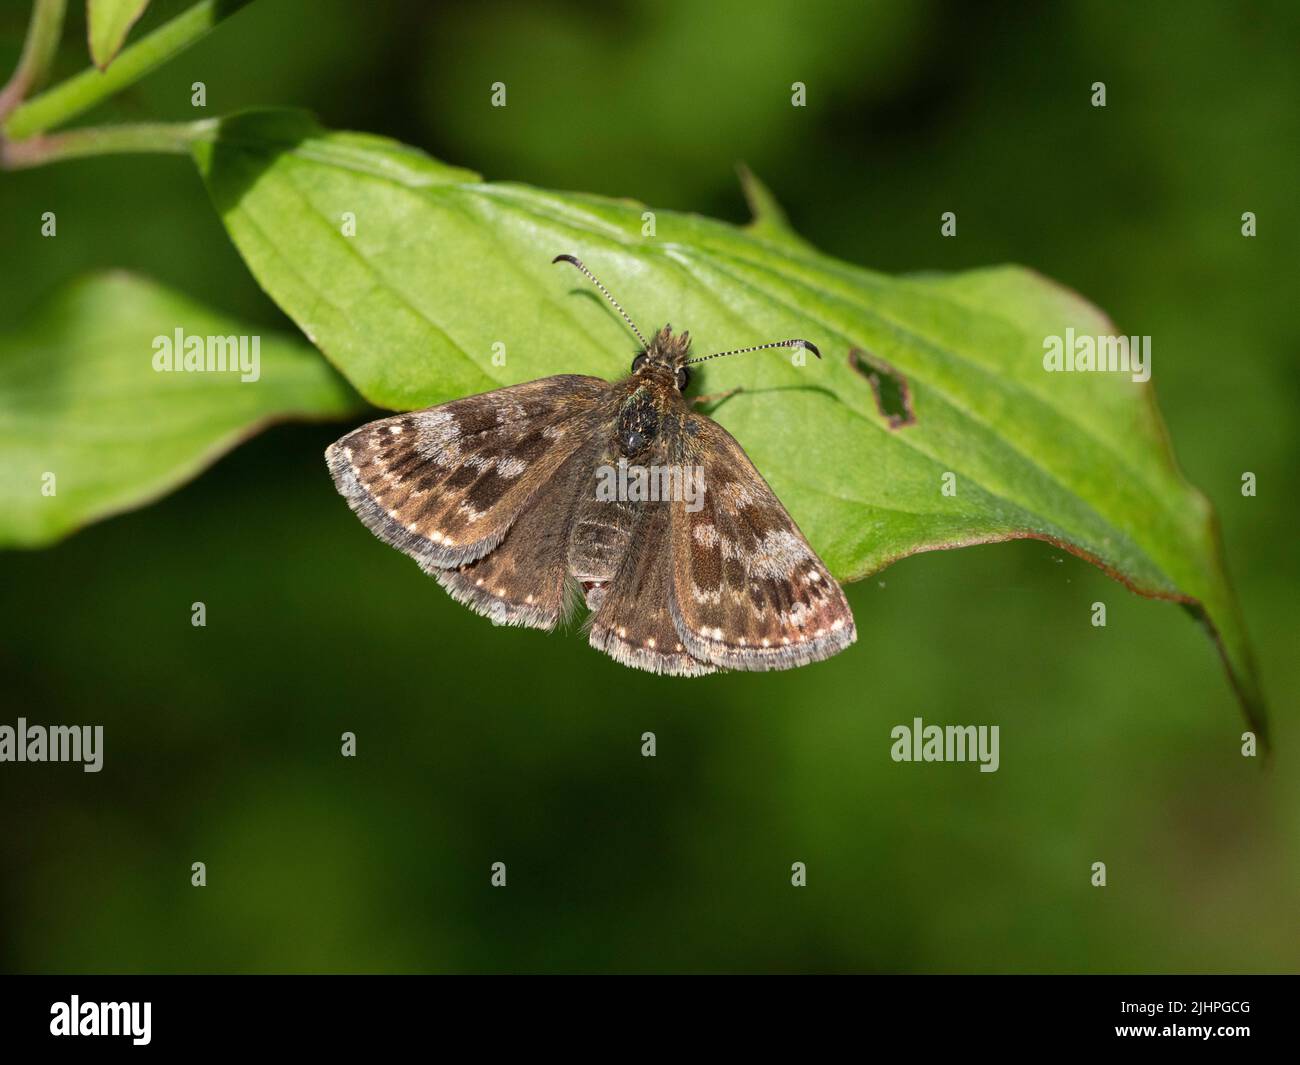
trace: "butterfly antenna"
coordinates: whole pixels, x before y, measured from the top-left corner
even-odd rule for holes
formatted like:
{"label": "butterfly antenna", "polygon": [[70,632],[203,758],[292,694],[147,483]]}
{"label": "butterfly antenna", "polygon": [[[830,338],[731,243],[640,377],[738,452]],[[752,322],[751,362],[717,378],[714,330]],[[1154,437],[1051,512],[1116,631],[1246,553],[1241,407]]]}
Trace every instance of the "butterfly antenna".
{"label": "butterfly antenna", "polygon": [[688,365],[726,356],[773,348],[801,348],[811,351],[817,358],[821,358],[818,348],[810,342],[802,339],[790,339],[721,352],[686,360],[683,365]]}
{"label": "butterfly antenna", "polygon": [[611,293],[579,259],[574,256],[566,254],[557,255],[551,263],[567,262],[580,270],[587,278],[591,280],[603,295],[618,312],[641,343],[643,351],[649,348],[648,343],[638,328]]}

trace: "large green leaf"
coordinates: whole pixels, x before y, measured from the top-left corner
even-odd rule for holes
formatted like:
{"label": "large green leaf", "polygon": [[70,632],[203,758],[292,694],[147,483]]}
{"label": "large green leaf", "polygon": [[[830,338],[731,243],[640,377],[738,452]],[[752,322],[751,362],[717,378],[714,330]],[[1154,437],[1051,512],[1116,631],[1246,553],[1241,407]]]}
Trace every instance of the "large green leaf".
{"label": "large green leaf", "polygon": [[[626,372],[634,346],[622,324],[576,272],[549,264],[556,253],[577,253],[611,287],[645,331],[668,321],[691,330],[698,353],[799,335],[820,344],[826,359],[795,366],[788,352],[767,352],[706,364],[701,391],[745,388],[715,414],[738,437],[836,575],[852,581],[915,552],[1015,538],[1045,539],[1086,558],[1142,595],[1179,601],[1208,622],[1251,720],[1262,724],[1262,703],[1243,625],[1229,585],[1209,506],[1177,469],[1149,386],[1116,374],[1046,373],[1042,366],[1046,335],[1113,333],[1112,323],[1083,299],[1024,268],[1004,266],[944,277],[892,278],[822,256],[789,232],[766,191],[751,181],[749,200],[767,214],[747,230],[693,215],[658,210],[650,221],[642,204],[491,182],[385,138],[325,131],[300,112],[272,111],[235,115],[195,147],[195,156],[230,235],[260,283],[367,398],[385,407],[409,408],[562,371],[617,376]],[[917,418],[913,426],[891,431],[867,379],[849,364],[851,348],[861,348],[905,375]],[[940,491],[947,472],[956,474],[956,495]],[[492,361],[496,343],[505,344],[504,366]]]}
{"label": "large green leaf", "polygon": [[107,68],[120,50],[131,28],[143,14],[150,0],[87,0],[88,45],[92,61],[101,71]]}
{"label": "large green leaf", "polygon": [[58,292],[12,332],[0,336],[0,546],[37,546],[52,541],[88,522],[146,503],[191,478],[229,449],[270,422],[290,418],[339,417],[361,407],[358,397],[308,345],[284,335],[260,335],[258,379],[245,381],[238,372],[158,372],[153,366],[157,336],[229,337],[258,335],[259,330],[217,314],[150,281],[117,272],[88,277]]}

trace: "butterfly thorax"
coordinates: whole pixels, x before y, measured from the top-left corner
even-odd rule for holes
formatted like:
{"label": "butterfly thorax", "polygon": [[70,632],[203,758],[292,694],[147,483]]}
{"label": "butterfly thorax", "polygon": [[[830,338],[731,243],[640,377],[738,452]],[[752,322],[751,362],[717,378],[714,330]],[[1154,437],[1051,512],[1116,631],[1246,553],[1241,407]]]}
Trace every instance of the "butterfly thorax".
{"label": "butterfly thorax", "polygon": [[688,378],[683,365],[689,353],[690,341],[689,331],[674,336],[670,325],[666,325],[654,335],[646,349],[634,360],[632,376],[624,383],[626,391],[618,413],[615,436],[619,453],[625,458],[634,459],[642,455],[662,436],[667,420],[679,421],[685,408],[681,393]]}

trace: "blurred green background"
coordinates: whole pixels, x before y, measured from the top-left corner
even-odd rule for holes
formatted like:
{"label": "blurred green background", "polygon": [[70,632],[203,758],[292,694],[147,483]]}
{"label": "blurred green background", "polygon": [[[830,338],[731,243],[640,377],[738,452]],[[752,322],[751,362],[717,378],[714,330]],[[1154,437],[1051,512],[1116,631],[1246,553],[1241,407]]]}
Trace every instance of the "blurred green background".
{"label": "blurred green background", "polygon": [[[667,680],[624,669],[568,634],[493,629],[367,533],[334,492],[320,454],[343,426],[274,428],[159,505],[88,528],[50,551],[0,555],[2,722],[103,723],[105,768],[0,764],[0,967],[7,971],[1295,971],[1300,968],[1300,781],[1297,771],[1297,363],[1294,326],[1300,159],[1300,9],[1289,3],[971,5],[964,3],[429,3],[261,0],[94,117],[189,119],[191,81],[206,81],[210,115],[260,103],[309,106],[330,126],[389,134],[491,177],[614,195],[745,221],[733,164],[743,159],[773,188],[801,233],[826,252],[885,271],[954,270],[1006,261],[1025,263],[1085,293],[1127,333],[1152,334],[1157,389],[1182,467],[1214,502],[1273,710],[1276,751],[1267,767],[1239,755],[1242,719],[1210,641],[1182,610],[1135,597],[1079,560],[1036,542],[917,556],[849,589],[860,643],[830,662],[784,674]],[[7,323],[55,285],[97,267],[128,266],[268,328],[288,325],[241,265],[185,158],[119,156],[0,176],[0,308]],[[1001,769],[892,763],[889,729],[912,721],[1001,725]],[[0,58],[11,68],[25,28],[26,3],[0,6]],[[86,64],[75,11],[59,70]],[[483,120],[492,81],[509,85],[509,107]],[[40,239],[39,214],[58,211],[59,239]],[[510,886],[490,888],[489,865],[506,861]],[[940,213],[957,212],[958,238],[940,238]],[[339,757],[342,731],[357,732],[359,757]],[[209,887],[189,887],[194,860],[207,862]],[[791,862],[808,864],[808,888],[790,887]],[[1108,627],[1090,626],[1089,604],[1108,603]],[[790,107],[791,82],[807,83],[807,108]],[[1242,471],[1258,474],[1258,497],[1240,496]],[[1092,82],[1106,82],[1108,107],[1089,106]],[[207,602],[208,627],[190,627],[194,600]],[[640,757],[642,732],[657,733],[658,757]],[[1245,210],[1258,214],[1258,237],[1239,234]],[[1107,862],[1108,887],[1089,885],[1096,860]],[[182,6],[160,3],[141,29]]]}

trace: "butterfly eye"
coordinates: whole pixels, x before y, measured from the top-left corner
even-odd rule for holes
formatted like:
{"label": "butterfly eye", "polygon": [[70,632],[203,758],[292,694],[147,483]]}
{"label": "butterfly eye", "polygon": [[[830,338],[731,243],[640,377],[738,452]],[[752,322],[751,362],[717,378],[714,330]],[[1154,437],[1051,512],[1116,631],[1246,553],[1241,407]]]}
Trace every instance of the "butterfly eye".
{"label": "butterfly eye", "polygon": [[637,373],[644,366],[647,359],[646,353],[635,356],[631,366],[631,373]]}
{"label": "butterfly eye", "polygon": [[684,392],[688,385],[690,378],[690,369],[683,367],[677,370],[676,379],[676,384],[680,392]]}

